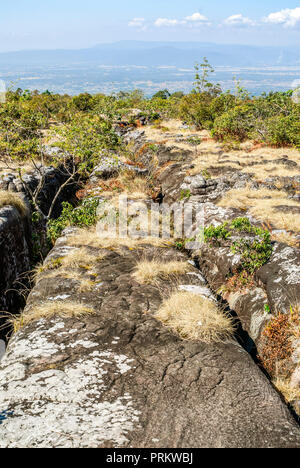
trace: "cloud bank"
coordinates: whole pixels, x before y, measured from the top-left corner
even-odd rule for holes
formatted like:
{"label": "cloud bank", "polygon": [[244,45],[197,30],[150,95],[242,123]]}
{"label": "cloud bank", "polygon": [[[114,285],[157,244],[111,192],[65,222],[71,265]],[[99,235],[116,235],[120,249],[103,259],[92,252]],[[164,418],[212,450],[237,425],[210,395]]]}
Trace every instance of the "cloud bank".
{"label": "cloud bank", "polygon": [[[287,28],[295,28],[300,25],[300,7],[292,9],[287,8],[277,12],[272,12],[266,17],[255,20],[238,13],[230,16],[222,21],[221,25],[236,28],[247,28],[269,24],[270,25],[275,25],[283,26]],[[146,29],[148,26],[153,25],[158,28],[165,28],[184,27],[195,28],[203,26],[212,26],[213,24],[208,18],[199,12],[196,12],[191,15],[183,18],[169,18],[159,17],[153,22],[148,21],[144,18],[134,18],[127,24],[131,27],[142,29]]]}

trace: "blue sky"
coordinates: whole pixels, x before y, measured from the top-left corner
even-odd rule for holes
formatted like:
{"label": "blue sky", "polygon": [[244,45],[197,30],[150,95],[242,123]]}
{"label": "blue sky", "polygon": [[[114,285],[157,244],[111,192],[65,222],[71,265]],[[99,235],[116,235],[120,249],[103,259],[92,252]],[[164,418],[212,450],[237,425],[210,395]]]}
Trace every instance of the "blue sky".
{"label": "blue sky", "polygon": [[43,48],[78,48],[92,46],[98,43],[125,40],[150,40],[191,41],[272,45],[300,46],[300,1],[284,0],[225,0],[112,0],[16,0],[12,2],[2,0],[0,15],[0,51]]}

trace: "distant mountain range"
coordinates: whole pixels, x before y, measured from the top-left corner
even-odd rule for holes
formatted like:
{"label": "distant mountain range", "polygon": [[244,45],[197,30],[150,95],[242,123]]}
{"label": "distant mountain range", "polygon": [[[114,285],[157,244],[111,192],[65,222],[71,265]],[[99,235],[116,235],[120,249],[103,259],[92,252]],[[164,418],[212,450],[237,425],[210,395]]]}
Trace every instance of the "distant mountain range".
{"label": "distant mountain range", "polygon": [[88,65],[131,66],[135,65],[151,67],[164,66],[191,67],[197,61],[201,61],[205,55],[213,66],[259,67],[266,66],[283,66],[300,65],[300,50],[289,47],[262,47],[242,45],[236,45],[190,42],[153,42],[131,41],[122,41],[110,44],[100,44],[95,47],[77,50],[27,50],[0,54],[0,68],[27,66],[26,68],[45,65],[50,66],[57,65],[61,66]]}

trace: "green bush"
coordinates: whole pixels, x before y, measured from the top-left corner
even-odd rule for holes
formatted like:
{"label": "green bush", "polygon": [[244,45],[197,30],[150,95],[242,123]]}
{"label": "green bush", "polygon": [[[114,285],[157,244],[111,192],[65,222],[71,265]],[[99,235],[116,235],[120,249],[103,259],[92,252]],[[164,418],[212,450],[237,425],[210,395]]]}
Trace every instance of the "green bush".
{"label": "green bush", "polygon": [[223,114],[215,119],[212,132],[213,136],[222,141],[243,141],[248,138],[250,134],[254,127],[255,118],[254,116],[252,106],[242,105],[234,108]]}
{"label": "green bush", "polygon": [[69,202],[62,202],[62,212],[59,218],[54,220],[50,220],[48,224],[48,239],[53,243],[59,238],[62,232],[66,227],[71,226],[76,226],[81,228],[85,227],[89,227],[93,225],[97,222],[97,210],[99,203],[99,199],[95,198],[86,198],[79,206],[74,208]]}
{"label": "green bush", "polygon": [[277,146],[292,145],[300,148],[300,116],[294,113],[286,117],[278,116],[268,119],[266,124],[267,128],[266,141],[269,144]]}
{"label": "green bush", "polygon": [[195,93],[184,96],[181,100],[179,107],[179,117],[185,121],[189,124],[194,125],[199,129],[211,129],[213,126],[213,116],[210,107],[213,97],[207,93]]}
{"label": "green bush", "polygon": [[271,235],[269,231],[253,226],[248,218],[237,218],[230,223],[226,222],[216,227],[214,226],[210,226],[204,230],[204,239],[206,243],[221,245],[221,241],[229,241],[233,235],[236,239],[232,242],[231,249],[233,253],[240,255],[241,259],[241,267],[239,273],[243,274],[245,272],[252,276],[256,270],[263,266],[269,259],[272,253]]}

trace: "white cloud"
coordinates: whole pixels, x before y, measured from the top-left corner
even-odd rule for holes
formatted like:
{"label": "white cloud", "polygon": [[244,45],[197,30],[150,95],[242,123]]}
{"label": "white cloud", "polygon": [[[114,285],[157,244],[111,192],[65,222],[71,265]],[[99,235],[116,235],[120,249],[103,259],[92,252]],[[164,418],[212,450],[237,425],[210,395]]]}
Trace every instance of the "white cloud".
{"label": "white cloud", "polygon": [[185,17],[184,19],[177,19],[159,18],[154,22],[155,26],[160,27],[168,27],[181,26],[179,25],[186,26],[192,26],[192,25],[196,26],[201,24],[210,25],[209,20],[203,15],[199,13],[194,13],[193,15]]}
{"label": "white cloud", "polygon": [[194,13],[193,15],[189,16],[188,16],[184,19],[189,22],[208,22],[208,19],[203,15],[199,13]]}
{"label": "white cloud", "polygon": [[274,24],[281,24],[285,26],[286,27],[294,27],[300,24],[300,7],[298,7],[294,9],[284,9],[278,12],[276,12],[269,14],[265,19],[264,17],[264,22]]}
{"label": "white cloud", "polygon": [[131,27],[143,28],[145,25],[145,18],[134,18],[127,24]]}
{"label": "white cloud", "polygon": [[239,27],[250,26],[254,26],[256,23],[254,21],[247,17],[245,17],[241,14],[235,14],[237,15],[233,15],[224,20],[224,24],[228,25],[229,26],[235,26]]}
{"label": "white cloud", "polygon": [[176,26],[182,24],[184,24],[185,23],[181,21],[176,19],[160,18],[159,18],[154,22],[155,26],[160,27],[169,27]]}

